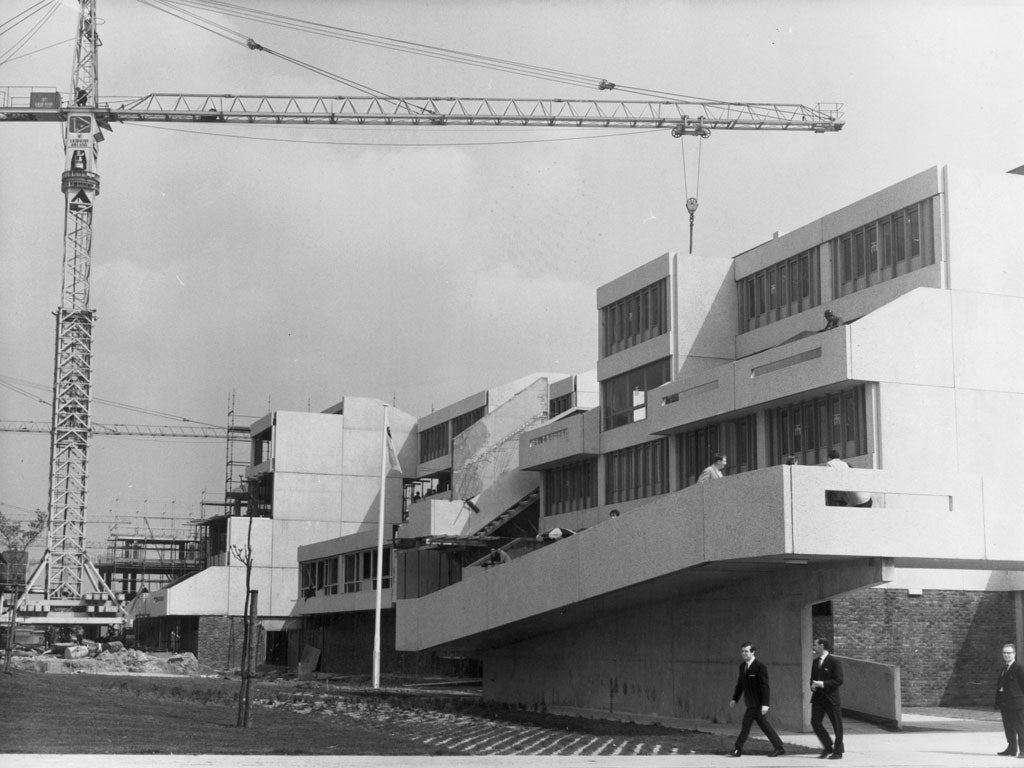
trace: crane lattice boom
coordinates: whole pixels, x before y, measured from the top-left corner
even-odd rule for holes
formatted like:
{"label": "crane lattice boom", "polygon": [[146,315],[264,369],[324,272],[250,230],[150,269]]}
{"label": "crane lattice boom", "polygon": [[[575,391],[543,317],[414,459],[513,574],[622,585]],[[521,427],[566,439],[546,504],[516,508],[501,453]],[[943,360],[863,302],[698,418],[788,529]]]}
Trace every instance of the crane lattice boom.
{"label": "crane lattice boom", "polygon": [[[115,122],[217,122],[250,124],[438,126],[475,125],[510,125],[548,127],[671,128],[677,136],[688,134],[706,135],[710,130],[787,130],[823,133],[838,131],[844,125],[839,105],[820,105],[814,108],[798,104],[743,103],[690,101],[571,100],[516,98],[398,97],[246,95],[185,94],[152,94],[121,105],[102,104],[92,112],[101,124]],[[72,106],[44,109],[13,106],[0,107],[0,120],[62,121],[76,108]]]}
{"label": "crane lattice boom", "polygon": [[[225,427],[190,425],[148,425],[126,424],[105,424],[91,423],[91,435],[156,437],[209,438],[225,439],[231,433],[249,433],[248,427]],[[0,432],[47,433],[51,431],[51,424],[46,422],[28,421],[0,420]]]}

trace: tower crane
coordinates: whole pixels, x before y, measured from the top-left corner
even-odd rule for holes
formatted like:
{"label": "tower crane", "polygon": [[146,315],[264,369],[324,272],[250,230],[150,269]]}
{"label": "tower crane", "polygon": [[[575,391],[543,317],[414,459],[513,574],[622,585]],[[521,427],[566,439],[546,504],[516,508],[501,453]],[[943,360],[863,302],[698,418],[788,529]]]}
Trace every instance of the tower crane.
{"label": "tower crane", "polygon": [[[88,557],[85,546],[87,468],[89,437],[102,429],[90,421],[94,311],[90,306],[90,280],[93,216],[100,189],[98,143],[113,122],[143,121],[218,124],[441,126],[524,126],[633,129],[666,128],[673,137],[706,136],[713,130],[769,130],[832,133],[844,127],[839,105],[716,102],[701,100],[577,100],[518,98],[240,95],[155,93],[116,105],[99,99],[97,0],[80,0],[70,92],[32,92],[24,104],[15,99],[0,101],[0,122],[56,122],[63,126],[66,158],[60,186],[65,198],[62,300],[56,312],[56,343],[53,382],[49,492],[45,553],[28,586],[43,594],[45,619],[51,623],[80,623],[95,615],[97,599],[108,607],[114,596]],[[612,93],[616,85],[602,80],[598,89]],[[250,39],[248,48],[259,51],[263,47]]]}

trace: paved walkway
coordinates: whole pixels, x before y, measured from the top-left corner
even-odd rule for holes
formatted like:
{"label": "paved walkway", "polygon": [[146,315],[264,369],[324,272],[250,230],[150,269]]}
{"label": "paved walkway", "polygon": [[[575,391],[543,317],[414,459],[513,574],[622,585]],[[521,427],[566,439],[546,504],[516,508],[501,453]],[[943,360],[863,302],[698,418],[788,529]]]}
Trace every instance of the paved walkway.
{"label": "paved walkway", "polygon": [[[415,768],[419,766],[466,768],[481,766],[492,768],[530,768],[539,765],[545,768],[618,768],[625,766],[640,768],[696,768],[706,766],[735,766],[741,768],[764,766],[784,768],[833,765],[837,762],[818,761],[816,755],[789,755],[778,758],[767,757],[767,742],[751,739],[747,747],[756,752],[736,759],[723,755],[696,755],[540,757],[534,756],[438,757],[417,756],[399,757],[139,755],[0,755],[0,768],[91,768],[330,768]],[[990,716],[977,715],[969,719],[911,712],[904,714],[904,731],[892,733],[858,721],[847,721],[846,756],[840,765],[874,768],[1024,768],[1024,761],[996,756],[996,752],[1005,747],[1001,723]],[[780,732],[785,742],[816,748],[817,742],[813,734]],[[696,722],[687,725],[695,729],[733,734],[736,727]]]}

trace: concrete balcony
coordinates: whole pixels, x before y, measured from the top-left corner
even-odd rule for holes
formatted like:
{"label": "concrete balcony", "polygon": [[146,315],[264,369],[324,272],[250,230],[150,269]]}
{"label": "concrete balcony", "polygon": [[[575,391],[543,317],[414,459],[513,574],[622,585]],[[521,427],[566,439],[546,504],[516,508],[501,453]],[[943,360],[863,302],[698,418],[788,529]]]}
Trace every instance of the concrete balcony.
{"label": "concrete balcony", "polygon": [[538,470],[598,455],[600,451],[600,409],[595,409],[554,421],[520,435],[519,457],[521,469]]}
{"label": "concrete balcony", "polygon": [[[837,565],[873,562],[902,566],[1024,570],[1024,537],[1020,536],[1016,505],[1024,490],[1024,481],[996,477],[778,465],[652,498],[649,504],[516,559],[465,577],[461,582],[419,599],[398,601],[397,638],[399,651],[442,647],[475,650],[498,647],[641,604],[669,600],[727,584],[740,577],[777,576],[779,572],[812,575]],[[875,507],[826,507],[825,493],[830,490],[871,492]]]}
{"label": "concrete balcony", "polygon": [[[335,585],[333,594],[329,588],[316,589],[309,596],[301,595],[296,603],[295,614],[302,615],[372,611],[376,608],[376,591],[373,587],[373,580],[367,578],[358,584],[358,591],[345,592],[346,585],[341,584]],[[387,576],[384,581],[385,587],[381,597],[382,609],[390,609],[393,605],[393,590],[390,584],[390,580]]]}

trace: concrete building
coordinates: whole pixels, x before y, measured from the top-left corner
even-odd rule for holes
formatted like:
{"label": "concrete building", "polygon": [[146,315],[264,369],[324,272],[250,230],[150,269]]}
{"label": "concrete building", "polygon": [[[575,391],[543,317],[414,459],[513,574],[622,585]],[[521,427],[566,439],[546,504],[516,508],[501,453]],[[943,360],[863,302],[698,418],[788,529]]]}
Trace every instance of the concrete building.
{"label": "concrete building", "polygon": [[[901,703],[976,702],[1001,643],[1024,634],[1024,543],[1019,506],[1024,484],[1018,465],[1024,444],[1024,361],[1013,353],[1012,339],[1024,322],[1024,178],[935,167],[731,258],[665,254],[598,288],[600,407],[543,424],[519,435],[519,466],[538,476],[539,529],[577,532],[537,548],[513,548],[487,568],[464,569],[431,588],[401,595],[397,603],[397,648],[468,654],[482,659],[485,698],[526,707],[664,721],[719,717],[733,687],[740,643],[752,640],[772,669],[773,713],[784,728],[807,728],[812,635],[830,633],[848,664],[845,706],[899,722]],[[695,481],[716,452],[728,456],[724,478],[703,483]],[[831,450],[839,451],[851,468],[821,467]],[[855,493],[871,507],[838,506]],[[842,319],[826,326],[826,308]]]}
{"label": "concrete building", "polygon": [[[289,633],[299,629],[300,572],[296,551],[305,544],[377,529],[384,403],[370,398],[348,397],[322,413],[274,411],[252,424],[251,462],[247,470],[249,496],[248,515],[219,515],[202,520],[204,569],[160,589],[139,595],[130,605],[139,644],[154,648],[169,648],[173,632],[179,639],[180,649],[194,652],[202,662],[215,666],[238,667],[246,588],[246,568],[237,555],[252,548],[251,588],[259,591],[258,603],[264,646],[257,658],[281,664],[297,660],[297,649],[288,647]],[[388,408],[389,421],[399,460],[409,466],[415,465],[415,418],[397,409]],[[402,522],[402,477],[394,471],[386,479],[385,520],[390,526]]]}
{"label": "concrete building", "polygon": [[[520,434],[551,419],[551,413],[566,414],[593,407],[598,400],[594,373],[572,376],[553,373],[535,373],[503,385],[476,393],[418,419],[409,439],[417,448],[402,455],[405,515],[385,531],[382,608],[382,671],[390,672],[478,673],[476,662],[460,654],[395,652],[394,606],[396,595],[417,594],[453,579],[493,549],[523,535],[532,541],[538,530],[537,475],[519,468]],[[302,622],[290,638],[289,649],[309,648],[317,658],[319,671],[353,674],[369,672],[372,657],[376,595],[377,530],[375,526],[298,547],[302,595],[295,609]]]}

